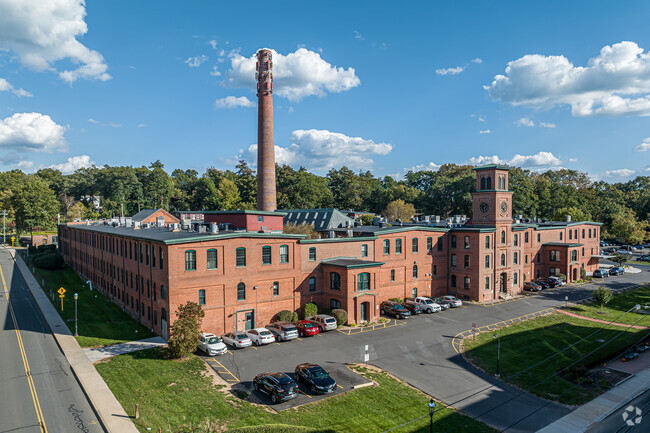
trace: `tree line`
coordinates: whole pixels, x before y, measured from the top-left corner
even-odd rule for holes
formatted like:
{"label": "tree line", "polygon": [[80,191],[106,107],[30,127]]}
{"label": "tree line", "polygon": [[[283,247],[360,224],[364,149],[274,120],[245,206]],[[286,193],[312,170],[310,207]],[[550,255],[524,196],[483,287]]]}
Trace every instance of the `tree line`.
{"label": "tree line", "polygon": [[[159,160],[147,166],[110,166],[83,168],[67,176],[52,168],[41,169],[30,175],[18,170],[0,172],[0,209],[9,210],[8,222],[15,222],[17,232],[54,229],[58,218],[62,221],[129,216],[147,208],[163,208],[170,211],[256,209],[256,174],[243,159],[231,170],[208,169],[201,175],[195,170],[174,169],[170,175]],[[331,169],[324,177],[314,174],[301,167],[297,170],[287,165],[276,165],[278,209],[298,209],[333,208],[383,213],[392,202],[412,204],[417,212],[443,218],[461,213],[471,218],[472,208],[471,192],[475,191],[475,173],[469,165],[445,164],[437,171],[408,172],[401,181],[388,176],[376,177],[369,171],[355,172],[344,166],[338,169]],[[632,243],[639,243],[649,238],[650,192],[650,176],[639,176],[627,182],[612,183],[590,180],[586,173],[567,169],[551,170],[541,173],[515,167],[510,172],[509,190],[514,191],[513,214],[561,221],[569,214],[574,221],[591,220],[604,223],[602,238],[616,238]],[[99,197],[101,208],[94,207],[92,197]]]}

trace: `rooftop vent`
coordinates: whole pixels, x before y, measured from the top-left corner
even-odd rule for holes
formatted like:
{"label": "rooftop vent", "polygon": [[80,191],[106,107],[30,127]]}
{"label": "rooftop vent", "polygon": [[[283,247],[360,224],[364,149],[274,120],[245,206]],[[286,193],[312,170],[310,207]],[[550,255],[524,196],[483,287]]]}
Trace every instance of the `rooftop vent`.
{"label": "rooftop vent", "polygon": [[567,215],[566,218],[566,222],[571,222],[571,215]]}
{"label": "rooftop vent", "polygon": [[216,234],[220,231],[219,230],[218,224],[213,222],[214,223],[210,223],[210,230],[211,234]]}

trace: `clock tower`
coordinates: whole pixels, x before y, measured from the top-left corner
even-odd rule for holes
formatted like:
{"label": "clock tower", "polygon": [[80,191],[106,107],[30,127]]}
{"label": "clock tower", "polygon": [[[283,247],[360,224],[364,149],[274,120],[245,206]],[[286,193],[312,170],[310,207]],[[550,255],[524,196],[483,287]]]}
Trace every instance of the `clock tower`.
{"label": "clock tower", "polygon": [[473,204],[472,225],[485,226],[490,226],[492,227],[512,223],[512,192],[508,190],[509,181],[508,176],[510,168],[506,166],[498,165],[486,165],[473,168],[476,173],[476,192],[472,193],[473,199]]}

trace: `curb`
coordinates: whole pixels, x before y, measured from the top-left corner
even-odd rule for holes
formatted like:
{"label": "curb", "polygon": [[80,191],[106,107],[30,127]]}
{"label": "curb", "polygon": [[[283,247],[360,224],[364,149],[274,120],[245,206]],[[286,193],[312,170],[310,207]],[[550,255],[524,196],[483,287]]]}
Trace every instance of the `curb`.
{"label": "curb", "polygon": [[139,433],[130,418],[81,348],[67,326],[41,288],[20,256],[16,257],[15,250],[8,250],[17,266],[35,300],[37,305],[50,329],[59,348],[66,358],[74,375],[88,399],[91,406],[95,412],[100,423],[107,433]]}

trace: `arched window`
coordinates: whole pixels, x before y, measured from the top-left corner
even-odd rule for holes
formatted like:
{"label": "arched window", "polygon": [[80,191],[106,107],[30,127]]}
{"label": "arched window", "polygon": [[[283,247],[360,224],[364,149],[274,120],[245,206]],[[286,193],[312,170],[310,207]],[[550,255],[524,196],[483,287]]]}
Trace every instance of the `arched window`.
{"label": "arched window", "polygon": [[481,177],[480,186],[481,190],[485,190],[486,188],[486,182],[485,177]]}
{"label": "arched window", "polygon": [[316,261],[316,248],[314,247],[310,247],[309,250],[309,261]]}
{"label": "arched window", "polygon": [[485,290],[490,290],[490,281],[489,277],[485,277]]}
{"label": "arched window", "polygon": [[341,307],[341,303],[339,300],[335,299],[330,299],[330,309],[340,309]]}
{"label": "arched window", "polygon": [[514,246],[518,246],[518,234],[514,234]]}
{"label": "arched window", "polygon": [[397,254],[401,254],[402,252],[402,239],[396,239],[395,242],[395,253]]}
{"label": "arched window", "polygon": [[237,285],[237,299],[238,301],[245,300],[246,298],[245,288],[245,284],[241,282]]}
{"label": "arched window", "polygon": [[501,235],[501,243],[504,244],[506,243],[506,235],[505,230],[502,230]]}
{"label": "arched window", "polygon": [[216,269],[217,267],[217,250],[215,249],[208,249],[207,252],[207,269]]}
{"label": "arched window", "polygon": [[163,262],[164,264],[163,255],[163,248],[161,247],[159,247],[159,261],[160,269],[163,269]]}
{"label": "arched window", "polygon": [[166,309],[164,308],[162,308],[161,313],[161,321],[165,321],[167,320],[167,316]]}
{"label": "arched window", "polygon": [[383,242],[383,254],[385,255],[389,255],[390,253],[390,241],[389,239],[385,239]]}
{"label": "arched window", "polygon": [[359,273],[357,277],[357,290],[360,291],[366,290],[370,290],[370,274],[368,273]]}
{"label": "arched window", "polygon": [[242,247],[240,247],[236,249],[236,266],[239,267],[245,267],[246,265],[246,248]]}
{"label": "arched window", "polygon": [[272,254],[271,247],[269,246],[263,246],[262,249],[262,264],[264,265],[268,265],[272,264]]}
{"label": "arched window", "polygon": [[469,268],[470,266],[470,257],[469,255],[465,255],[464,258],[464,266],[465,268]]}
{"label": "arched window", "polygon": [[514,264],[518,264],[518,252],[514,252],[513,255],[513,262]]}
{"label": "arched window", "polygon": [[335,272],[331,272],[330,275],[330,289],[335,290],[340,290],[340,274],[339,274]]}
{"label": "arched window", "polygon": [[505,254],[502,254],[501,257],[501,265],[503,268],[506,264],[506,258]]}
{"label": "arched window", "polygon": [[412,253],[418,253],[418,238],[413,238],[412,241]]}
{"label": "arched window", "polygon": [[491,190],[492,188],[491,181],[491,177],[488,176],[486,179],[486,188],[487,190]]}
{"label": "arched window", "polygon": [[413,279],[417,279],[418,277],[418,269],[417,265],[413,265],[412,271]]}
{"label": "arched window", "polygon": [[456,267],[457,263],[456,256],[456,254],[452,254],[451,257],[451,265],[452,267]]}
{"label": "arched window", "polygon": [[457,237],[454,235],[452,235],[451,238],[451,248],[456,248],[457,244]]}
{"label": "arched window", "polygon": [[289,249],[288,245],[281,245],[280,248],[280,263],[288,263],[289,259]]}
{"label": "arched window", "polygon": [[206,304],[205,295],[205,289],[200,289],[199,292],[199,305],[204,305]]}
{"label": "arched window", "polygon": [[196,270],[196,251],[194,250],[188,250],[186,251],[185,252],[185,270],[187,271]]}

